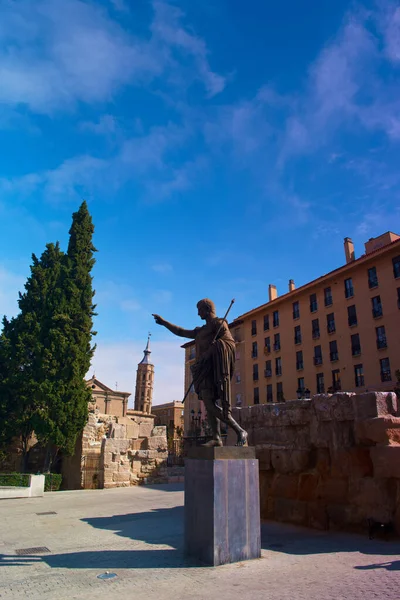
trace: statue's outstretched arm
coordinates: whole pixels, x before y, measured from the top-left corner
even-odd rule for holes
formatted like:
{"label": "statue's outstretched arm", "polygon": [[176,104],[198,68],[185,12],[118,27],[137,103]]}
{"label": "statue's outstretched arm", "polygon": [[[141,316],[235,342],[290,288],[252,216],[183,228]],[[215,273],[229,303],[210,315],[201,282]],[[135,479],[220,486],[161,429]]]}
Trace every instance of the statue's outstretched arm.
{"label": "statue's outstretched arm", "polygon": [[180,337],[195,339],[196,335],[196,330],[191,330],[182,328],[167,321],[157,314],[152,314],[157,324],[161,325],[165,327],[174,334]]}

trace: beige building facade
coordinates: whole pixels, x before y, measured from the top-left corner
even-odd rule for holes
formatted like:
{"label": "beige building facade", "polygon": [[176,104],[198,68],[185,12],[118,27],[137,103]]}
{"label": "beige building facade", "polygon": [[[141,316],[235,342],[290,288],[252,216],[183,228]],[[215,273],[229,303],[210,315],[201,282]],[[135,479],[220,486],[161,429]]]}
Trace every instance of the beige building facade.
{"label": "beige building facade", "polygon": [[[356,260],[353,243],[349,237],[344,240],[345,264],[331,272],[296,289],[294,281],[290,279],[288,292],[279,297],[275,285],[269,285],[269,302],[245,313],[229,325],[236,342],[236,363],[232,386],[232,404],[238,406],[279,402],[324,392],[343,391],[357,392],[394,389],[396,380],[395,373],[400,367],[400,236],[390,231],[366,242],[364,254]],[[192,388],[185,403],[185,434],[190,430],[192,410],[203,415],[204,409]],[[191,385],[190,367],[196,359],[195,345],[192,341],[183,345],[185,352],[185,390]]]}
{"label": "beige building facade", "polygon": [[180,401],[174,401],[158,405],[152,407],[152,412],[155,417],[155,426],[167,426],[168,435],[172,434],[174,438],[180,437],[178,432],[183,432],[184,424],[184,404]]}
{"label": "beige building facade", "polygon": [[126,416],[128,408],[128,401],[131,394],[128,392],[124,392],[113,390],[100,381],[93,375],[91,379],[87,380],[86,383],[91,390],[92,394],[92,410],[96,409],[101,413],[107,415]]}

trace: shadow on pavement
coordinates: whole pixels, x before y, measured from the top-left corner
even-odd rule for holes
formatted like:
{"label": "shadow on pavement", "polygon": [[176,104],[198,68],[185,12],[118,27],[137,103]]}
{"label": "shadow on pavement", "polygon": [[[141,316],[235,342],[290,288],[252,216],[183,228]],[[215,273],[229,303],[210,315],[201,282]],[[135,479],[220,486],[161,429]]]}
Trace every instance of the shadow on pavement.
{"label": "shadow on pavement", "polygon": [[295,555],[327,554],[341,552],[359,552],[366,555],[400,555],[400,542],[396,540],[390,542],[377,539],[369,540],[366,533],[365,537],[359,534],[315,530],[282,523],[270,522],[263,522],[261,529],[261,543],[262,549]]}
{"label": "shadow on pavement", "polygon": [[0,566],[26,566],[43,562],[52,568],[79,569],[86,569],[95,568],[99,570],[134,569],[165,569],[199,567],[204,567],[203,564],[185,558],[181,550],[171,549],[149,549],[132,550],[87,551],[39,556],[30,556],[22,557],[11,555],[0,555]]}
{"label": "shadow on pavement", "polygon": [[357,566],[353,567],[358,570],[366,570],[381,569],[385,569],[389,571],[399,571],[400,569],[400,561],[388,561],[390,562],[367,565]]}
{"label": "shadow on pavement", "polygon": [[184,483],[170,483],[166,484],[146,484],[145,487],[147,489],[157,490],[161,491],[172,492],[180,492],[184,491]]}
{"label": "shadow on pavement", "polygon": [[140,540],[150,544],[161,544],[168,545],[174,548],[178,548],[181,544],[183,537],[183,506],[169,508],[163,508],[141,513],[134,513],[122,515],[115,515],[108,517],[95,517],[82,519],[82,521],[95,528],[103,529],[115,532],[116,535],[129,538],[133,540]]}

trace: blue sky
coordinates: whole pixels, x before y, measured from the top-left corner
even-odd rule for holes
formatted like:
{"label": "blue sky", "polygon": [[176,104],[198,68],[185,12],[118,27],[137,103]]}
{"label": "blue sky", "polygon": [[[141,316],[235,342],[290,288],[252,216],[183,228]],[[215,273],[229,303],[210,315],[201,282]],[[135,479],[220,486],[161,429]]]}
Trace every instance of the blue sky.
{"label": "blue sky", "polygon": [[235,296],[232,318],[266,301],[270,282],[283,294],[291,277],[298,286],[344,263],[343,237],[352,236],[359,256],[367,239],[389,229],[399,232],[400,56],[400,7],[394,2],[299,1],[225,0],[218,1],[80,0],[3,0],[0,5],[0,314],[15,315],[17,294],[28,274],[31,252],[41,253],[46,242],[59,240],[65,249],[72,211],[86,198],[96,226],[97,263],[93,274],[99,315],[96,321],[98,347],[93,366],[97,376],[109,385],[133,392],[137,362],[141,359],[148,331],[152,330],[152,357],[156,366],[155,403],[181,398],[183,389],[183,355],[179,339],[152,323],[152,311],[187,327],[199,324],[195,303],[205,295],[214,299],[221,315]]}

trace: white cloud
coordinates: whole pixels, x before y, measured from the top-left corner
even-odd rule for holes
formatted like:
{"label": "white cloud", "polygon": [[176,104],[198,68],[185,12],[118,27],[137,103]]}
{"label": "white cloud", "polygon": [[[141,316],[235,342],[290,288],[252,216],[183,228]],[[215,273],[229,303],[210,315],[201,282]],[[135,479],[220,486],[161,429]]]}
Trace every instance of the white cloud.
{"label": "white cloud", "polygon": [[[97,378],[113,389],[118,381],[118,390],[131,392],[129,407],[133,407],[137,365],[143,357],[145,344],[141,342],[111,343],[99,341],[91,368],[87,375],[89,377],[95,372]],[[158,404],[175,400],[181,400],[184,394],[184,350],[180,348],[180,342],[151,341],[151,359],[155,367],[155,375],[153,403]]]}
{"label": "white cloud", "polygon": [[135,312],[141,309],[141,305],[135,296],[135,291],[130,285],[115,282],[111,280],[106,281],[102,280],[96,280],[96,290],[95,303],[100,307],[108,308],[112,307],[114,310],[117,306],[122,312]]}
{"label": "white cloud", "polygon": [[106,135],[115,133],[118,129],[118,125],[114,116],[107,114],[101,116],[97,122],[86,121],[81,123],[80,129],[84,131],[89,131],[97,135]]}
{"label": "white cloud", "polygon": [[152,302],[159,304],[167,304],[171,302],[173,296],[171,291],[167,290],[156,290],[152,295]]}

